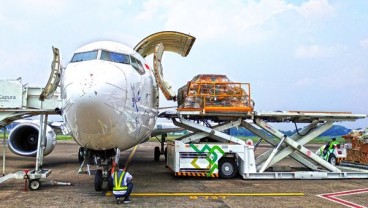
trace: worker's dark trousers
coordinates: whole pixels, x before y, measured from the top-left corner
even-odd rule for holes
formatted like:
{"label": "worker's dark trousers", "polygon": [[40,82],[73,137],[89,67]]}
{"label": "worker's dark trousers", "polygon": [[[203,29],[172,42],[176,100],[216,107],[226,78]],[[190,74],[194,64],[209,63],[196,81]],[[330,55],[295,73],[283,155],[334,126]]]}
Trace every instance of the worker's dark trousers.
{"label": "worker's dark trousers", "polygon": [[121,198],[124,197],[124,199],[129,199],[131,193],[133,188],[133,183],[131,182],[130,181],[127,185],[127,190],[125,194],[121,195],[115,195],[116,200],[117,198]]}

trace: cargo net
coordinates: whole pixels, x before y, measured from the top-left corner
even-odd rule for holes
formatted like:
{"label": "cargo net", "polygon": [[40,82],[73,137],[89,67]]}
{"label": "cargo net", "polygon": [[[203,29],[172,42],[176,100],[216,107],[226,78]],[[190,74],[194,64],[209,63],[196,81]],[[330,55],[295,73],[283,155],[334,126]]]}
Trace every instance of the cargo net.
{"label": "cargo net", "polygon": [[353,130],[347,135],[342,136],[346,141],[347,154],[346,161],[351,162],[359,163],[361,164],[368,165],[368,128],[364,129],[366,130]]}
{"label": "cargo net", "polygon": [[253,111],[254,103],[250,97],[250,83],[240,83],[232,82],[224,75],[198,75],[189,82],[178,90],[178,110],[191,111],[196,111],[201,110],[205,112],[216,111],[252,112]]}

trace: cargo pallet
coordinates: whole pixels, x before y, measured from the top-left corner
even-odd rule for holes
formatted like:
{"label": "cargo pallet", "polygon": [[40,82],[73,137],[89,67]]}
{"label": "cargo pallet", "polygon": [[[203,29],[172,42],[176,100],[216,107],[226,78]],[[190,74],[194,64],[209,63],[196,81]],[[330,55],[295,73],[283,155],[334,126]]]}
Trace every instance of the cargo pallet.
{"label": "cargo pallet", "polygon": [[[165,111],[161,116],[172,119],[175,125],[192,132],[173,141],[167,141],[167,167],[178,176],[198,176],[232,178],[238,173],[245,179],[336,179],[359,178],[368,178],[368,170],[343,170],[329,163],[321,158],[312,151],[305,147],[307,143],[330,128],[334,122],[343,121],[354,121],[368,116],[364,114],[355,114],[344,112],[313,112],[307,111],[265,112],[238,112],[234,111],[214,112],[205,112],[201,109],[193,110],[179,110],[175,112]],[[272,146],[268,151],[256,157],[255,150],[258,144],[253,144],[252,140],[244,141],[224,132],[233,127],[244,127]],[[281,172],[269,171],[269,167],[286,158],[288,156],[302,164],[311,171]],[[269,124],[274,122],[308,123],[303,129],[291,136],[287,136]],[[214,127],[210,124],[214,122],[220,123]]]}

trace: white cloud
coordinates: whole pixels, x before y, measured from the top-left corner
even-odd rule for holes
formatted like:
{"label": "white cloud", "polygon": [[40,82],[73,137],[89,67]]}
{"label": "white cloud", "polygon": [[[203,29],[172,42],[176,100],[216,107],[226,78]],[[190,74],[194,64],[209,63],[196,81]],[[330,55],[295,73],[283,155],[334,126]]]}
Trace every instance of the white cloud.
{"label": "white cloud", "polygon": [[303,3],[300,7],[296,7],[296,11],[306,18],[311,19],[319,19],[333,16],[334,15],[336,11],[335,11],[334,7],[329,4],[328,0],[310,0],[310,1]]}
{"label": "white cloud", "polygon": [[140,14],[136,16],[136,20],[142,22],[153,21],[164,21],[164,29],[169,30],[178,30],[190,33],[203,40],[218,39],[222,39],[231,40],[242,43],[242,42],[263,39],[267,38],[267,33],[259,29],[268,21],[274,17],[293,8],[294,7],[282,0],[254,1],[248,1],[244,2],[239,0],[225,1],[207,0],[199,1],[195,0],[179,1],[174,2],[169,0],[163,1],[148,0],[143,6],[143,10]]}
{"label": "white cloud", "polygon": [[224,1],[212,0],[204,0],[200,1],[194,0],[173,1],[167,0],[160,1],[152,0],[148,0],[144,2],[142,11],[134,19],[140,23],[148,23],[164,25],[164,30],[177,30],[189,33],[204,41],[210,41],[215,39],[235,42],[239,44],[252,43],[275,38],[275,34],[284,30],[277,24],[273,22],[278,22],[278,18],[287,13],[289,14],[288,18],[283,19],[283,26],[289,27],[293,27],[296,22],[289,22],[290,18],[292,19],[302,17],[308,21],[311,20],[320,21],[335,15],[337,10],[326,0],[313,0],[307,1],[299,6],[297,6],[284,0],[258,0],[260,1],[250,0],[245,1],[237,0]]}
{"label": "white cloud", "polygon": [[[27,49],[29,50],[17,51],[18,52],[10,51],[0,50],[0,70],[2,77],[2,79],[15,79],[19,77],[19,76],[32,78],[34,80],[38,81],[40,76],[34,76],[38,71],[43,70],[42,68],[30,69],[29,66],[31,66],[35,64],[37,64],[37,60],[40,60],[42,56],[36,51],[32,49]],[[21,73],[14,75],[14,71],[23,71],[23,73]],[[24,73],[27,72],[28,70],[28,73]],[[29,71],[31,70],[32,72]]]}
{"label": "white cloud", "polygon": [[367,88],[365,82],[366,84],[366,78],[368,75],[367,70],[361,67],[354,67],[352,66],[348,68],[350,69],[343,69],[335,70],[334,73],[329,74],[329,76],[322,76],[318,79],[320,79],[320,84],[323,88],[327,89],[331,89],[337,92],[340,90],[341,91],[350,91],[365,92]]}
{"label": "white cloud", "polygon": [[314,44],[316,45],[310,45],[308,46],[304,45],[300,46],[296,49],[295,54],[294,54],[296,58],[324,58],[331,57],[339,53],[343,48],[343,46],[325,46]]}

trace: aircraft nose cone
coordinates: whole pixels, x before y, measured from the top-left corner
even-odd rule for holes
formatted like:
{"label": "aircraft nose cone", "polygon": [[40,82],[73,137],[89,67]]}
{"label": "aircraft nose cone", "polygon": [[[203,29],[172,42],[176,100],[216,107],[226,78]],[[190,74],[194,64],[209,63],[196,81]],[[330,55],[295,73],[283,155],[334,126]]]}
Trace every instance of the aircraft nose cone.
{"label": "aircraft nose cone", "polygon": [[70,80],[70,84],[66,88],[66,96],[70,103],[70,107],[67,119],[71,122],[77,124],[79,132],[90,135],[95,134],[106,134],[117,122],[122,111],[123,112],[126,100],[126,80],[124,72],[112,64],[101,64],[97,63],[89,64],[84,63],[82,68],[76,66],[69,71],[75,71],[74,80]]}

